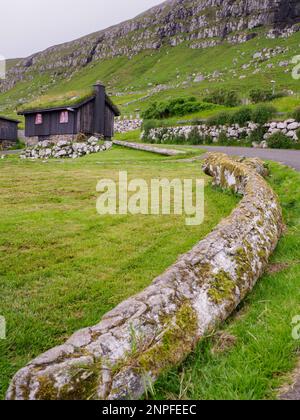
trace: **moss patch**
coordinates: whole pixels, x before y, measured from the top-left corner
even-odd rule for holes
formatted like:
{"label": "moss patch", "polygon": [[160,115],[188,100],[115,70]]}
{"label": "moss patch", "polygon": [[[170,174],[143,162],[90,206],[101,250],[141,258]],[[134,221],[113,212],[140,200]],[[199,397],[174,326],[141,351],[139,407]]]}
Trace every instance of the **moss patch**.
{"label": "moss patch", "polygon": [[145,371],[150,371],[155,374],[172,366],[180,362],[194,347],[197,327],[197,316],[195,311],[189,303],[185,303],[179,310],[176,316],[175,323],[171,325],[164,334],[161,342],[150,349],[140,357],[138,363],[140,368]]}
{"label": "moss patch", "polygon": [[217,274],[215,275],[211,284],[211,287],[208,292],[208,295],[214,303],[219,304],[226,300],[230,300],[233,296],[235,289],[236,285],[234,281],[230,276],[230,275],[223,270],[222,270]]}

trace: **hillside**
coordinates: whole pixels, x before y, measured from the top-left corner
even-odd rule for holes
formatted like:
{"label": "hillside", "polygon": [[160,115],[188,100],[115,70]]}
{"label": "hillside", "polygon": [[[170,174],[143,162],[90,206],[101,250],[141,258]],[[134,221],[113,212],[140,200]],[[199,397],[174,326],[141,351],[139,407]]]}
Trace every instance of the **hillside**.
{"label": "hillside", "polygon": [[[298,48],[300,41],[299,26],[300,10],[298,2],[287,0],[269,1],[262,0],[248,2],[212,0],[208,1],[184,0],[169,0],[131,20],[72,42],[53,47],[25,59],[18,60],[16,65],[9,66],[7,80],[0,82],[0,112],[14,116],[17,107],[45,93],[50,96],[70,91],[82,90],[91,86],[96,80],[101,79],[108,87],[109,92],[125,114],[137,112],[145,107],[149,101],[163,97],[188,95],[203,96],[206,90],[223,86],[237,88],[246,95],[250,88],[262,85],[269,88],[271,80],[275,80],[279,89],[293,90],[288,94],[298,94],[298,81],[292,78],[291,73],[293,66],[290,62],[292,57],[299,54]],[[281,109],[291,106],[289,101],[279,105]],[[296,95],[291,103],[298,101]]]}

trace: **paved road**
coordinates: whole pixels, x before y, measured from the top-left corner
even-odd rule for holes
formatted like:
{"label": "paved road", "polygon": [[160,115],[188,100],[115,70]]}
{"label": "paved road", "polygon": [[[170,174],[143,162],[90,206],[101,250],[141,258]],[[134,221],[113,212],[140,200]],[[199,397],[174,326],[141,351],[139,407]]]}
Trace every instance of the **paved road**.
{"label": "paved road", "polygon": [[288,150],[266,149],[259,149],[239,147],[207,146],[195,146],[195,147],[203,149],[210,151],[216,151],[224,153],[231,155],[235,155],[249,157],[258,157],[264,160],[268,160],[280,162],[297,170],[300,171],[300,150]]}

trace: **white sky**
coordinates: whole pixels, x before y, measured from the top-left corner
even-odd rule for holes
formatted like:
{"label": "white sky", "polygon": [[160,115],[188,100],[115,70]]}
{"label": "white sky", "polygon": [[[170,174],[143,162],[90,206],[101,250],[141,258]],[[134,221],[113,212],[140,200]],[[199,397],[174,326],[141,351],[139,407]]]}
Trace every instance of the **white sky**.
{"label": "white sky", "polygon": [[163,2],[163,0],[1,0],[0,46],[0,54],[7,58],[13,58],[26,57],[45,48],[81,37],[134,17],[147,9]]}

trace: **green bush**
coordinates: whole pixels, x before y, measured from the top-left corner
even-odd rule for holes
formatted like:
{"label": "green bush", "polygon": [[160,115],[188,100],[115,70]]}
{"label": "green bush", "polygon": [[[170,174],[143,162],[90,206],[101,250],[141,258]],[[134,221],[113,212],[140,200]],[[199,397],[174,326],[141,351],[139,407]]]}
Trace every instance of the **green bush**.
{"label": "green bush", "polygon": [[234,107],[240,105],[241,101],[236,91],[232,90],[218,89],[209,94],[208,96],[204,98],[204,102],[227,106],[228,107]]}
{"label": "green bush", "polygon": [[295,144],[295,143],[292,139],[281,132],[277,132],[272,135],[269,138],[267,142],[268,142],[268,147],[275,149],[292,149]]}
{"label": "green bush", "polygon": [[264,136],[267,132],[267,128],[262,125],[261,125],[256,128],[256,129],[252,131],[250,135],[248,136],[247,141],[251,146],[252,144],[253,143],[260,143],[264,140]]}
{"label": "green bush", "polygon": [[272,106],[265,105],[261,105],[253,109],[252,114],[252,121],[259,124],[264,124],[268,122],[277,112],[276,108]]}
{"label": "green bush", "polygon": [[225,112],[220,112],[220,113],[216,115],[211,117],[207,120],[207,124],[210,126],[217,126],[230,124],[232,120],[232,114],[228,112],[224,111]]}
{"label": "green bush", "polygon": [[232,144],[232,141],[230,140],[225,132],[221,132],[218,139],[218,143],[221,145],[227,145]]}
{"label": "green bush", "polygon": [[192,113],[213,109],[213,105],[208,103],[200,102],[199,103],[195,97],[189,97],[185,98],[179,98],[161,102],[153,102],[142,114],[142,118],[151,120],[156,119],[160,119],[169,118],[175,116],[181,116]]}
{"label": "green bush", "polygon": [[195,127],[194,127],[189,134],[187,139],[187,143],[191,145],[195,145],[202,144],[204,143],[204,139],[202,135],[200,134],[198,129]]}
{"label": "green bush", "polygon": [[250,91],[249,95],[252,102],[256,104],[262,102],[272,101],[273,100],[282,97],[286,96],[285,95],[283,92],[279,92],[274,94],[271,90],[255,89],[254,89]]}
{"label": "green bush", "polygon": [[296,108],[292,114],[292,118],[294,119],[298,122],[300,122],[300,107]]}
{"label": "green bush", "polygon": [[239,124],[240,126],[244,126],[248,123],[247,122],[251,121],[252,117],[252,111],[250,108],[246,107],[242,107],[242,108],[235,112],[231,115],[231,124]]}

